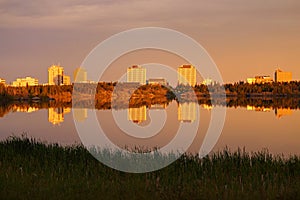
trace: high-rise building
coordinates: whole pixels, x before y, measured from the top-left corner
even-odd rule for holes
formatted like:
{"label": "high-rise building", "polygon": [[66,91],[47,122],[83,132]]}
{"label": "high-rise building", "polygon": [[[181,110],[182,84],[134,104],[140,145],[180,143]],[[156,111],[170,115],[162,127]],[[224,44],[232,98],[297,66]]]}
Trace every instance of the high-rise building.
{"label": "high-rise building", "polygon": [[187,103],[187,102],[185,103],[180,103],[178,107],[178,121],[182,122],[186,122],[190,123],[196,120],[196,109],[197,107],[196,102],[191,102]]}
{"label": "high-rise building", "polygon": [[5,85],[6,84],[6,80],[1,78],[0,79],[0,84],[4,84]]}
{"label": "high-rise building", "polygon": [[63,85],[71,85],[71,80],[70,76],[68,76],[64,75],[63,78]]}
{"label": "high-rise building", "polygon": [[81,67],[77,68],[74,70],[74,82],[77,83],[83,83],[87,82],[87,71],[83,68],[79,68]]}
{"label": "high-rise building", "polygon": [[275,82],[288,82],[292,81],[292,72],[283,72],[282,70],[278,69],[275,72]]}
{"label": "high-rise building", "polygon": [[192,87],[196,85],[196,70],[194,66],[190,65],[183,65],[179,67],[177,71],[178,73],[178,82],[179,84],[188,85],[192,86]]}
{"label": "high-rise building", "polygon": [[142,85],[145,85],[146,83],[146,68],[144,68],[140,66],[135,65],[133,66],[128,68],[127,71],[127,82],[138,83]]}
{"label": "high-rise building", "polygon": [[14,82],[13,80],[12,86],[17,87],[35,86],[39,85],[38,84],[38,79],[37,79],[30,77],[27,77],[23,78],[17,78]]}
{"label": "high-rise building", "polygon": [[142,106],[138,108],[129,108],[128,111],[128,120],[133,121],[135,123],[140,123],[144,121],[146,121],[146,106]]}
{"label": "high-rise building", "polygon": [[48,68],[48,84],[51,85],[63,85],[63,81],[64,71],[63,67],[62,67],[58,65],[53,65]]}

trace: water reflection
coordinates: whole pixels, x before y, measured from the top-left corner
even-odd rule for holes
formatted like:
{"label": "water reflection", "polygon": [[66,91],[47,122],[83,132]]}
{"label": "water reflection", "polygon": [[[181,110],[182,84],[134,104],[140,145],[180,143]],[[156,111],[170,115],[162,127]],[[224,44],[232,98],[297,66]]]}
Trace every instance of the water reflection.
{"label": "water reflection", "polygon": [[72,109],[74,118],[77,122],[83,122],[87,119],[88,115],[88,109],[84,108],[74,108]]}
{"label": "water reflection", "polygon": [[275,114],[277,118],[280,118],[284,116],[289,116],[293,114],[293,111],[289,108],[276,108],[275,110]]}
{"label": "water reflection", "polygon": [[259,107],[247,105],[247,110],[251,111],[264,112],[270,112],[271,110],[271,108],[262,107],[258,106]]}
{"label": "water reflection", "polygon": [[179,103],[178,108],[178,121],[185,123],[191,123],[195,121],[196,119],[196,107],[197,103],[195,102],[186,102],[184,103]]}
{"label": "water reflection", "polygon": [[142,106],[142,107],[135,108],[131,108],[127,109],[128,111],[128,120],[129,120],[135,123],[139,123],[138,124],[144,121],[146,121],[147,117],[146,119],[146,106]]}
{"label": "water reflection", "polygon": [[61,107],[57,108],[49,108],[48,111],[48,121],[54,125],[60,125],[63,121],[64,123],[64,115],[71,112],[71,108],[66,108]]}
{"label": "water reflection", "polygon": [[[0,139],[2,140],[12,135],[20,135],[27,131],[29,136],[39,138],[43,141],[55,142],[67,144],[80,143],[80,139],[77,134],[73,119],[77,122],[82,122],[87,120],[89,112],[95,111],[99,120],[110,135],[108,136],[120,146],[140,144],[146,146],[164,146],[174,137],[179,126],[188,126],[197,121],[196,110],[199,108],[201,115],[200,126],[194,143],[191,147],[190,152],[198,152],[208,127],[212,108],[223,105],[218,104],[217,100],[213,101],[206,99],[202,99],[197,102],[189,102],[167,101],[164,99],[153,99],[149,100],[131,99],[129,104],[120,99],[114,105],[105,100],[96,103],[85,101],[80,102],[72,108],[71,103],[49,102],[14,102],[0,106],[0,122],[1,132]],[[299,125],[300,113],[299,108],[300,100],[296,98],[292,99],[228,99],[227,105],[228,109],[225,127],[220,138],[214,150],[220,150],[227,146],[233,148],[242,147],[246,147],[248,151],[256,151],[267,147],[271,152],[288,154],[291,153],[300,153],[299,145],[300,145]],[[122,117],[128,124],[139,123],[139,126],[148,127],[151,123],[154,117],[159,120],[166,115],[166,124],[161,131],[149,141],[145,141],[141,139],[134,139],[128,135],[124,134],[115,124],[111,109],[123,112]],[[73,115],[69,114],[72,110]]]}

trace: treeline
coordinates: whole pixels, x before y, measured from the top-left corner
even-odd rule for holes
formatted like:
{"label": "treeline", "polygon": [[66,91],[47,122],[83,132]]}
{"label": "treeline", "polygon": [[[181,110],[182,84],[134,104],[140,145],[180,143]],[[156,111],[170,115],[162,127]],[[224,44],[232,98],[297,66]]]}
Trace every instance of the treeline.
{"label": "treeline", "polygon": [[131,83],[101,82],[97,84],[87,84],[85,83],[72,85],[52,86],[36,86],[18,87],[6,86],[0,83],[0,102],[7,102],[13,100],[30,100],[37,97],[40,100],[47,100],[54,99],[58,101],[71,102],[73,90],[82,98],[95,98],[99,100],[103,100],[103,98],[150,98],[166,97],[171,100],[174,99],[180,100],[181,97],[191,98],[194,94],[198,98],[210,98],[210,95],[226,94],[228,98],[237,97],[241,98],[268,97],[276,98],[281,97],[300,97],[300,82],[280,83],[250,84],[242,82],[232,84],[218,85],[220,84],[208,85],[199,84],[192,88],[188,86],[178,85],[175,89],[169,86],[153,85],[142,85]]}
{"label": "treeline", "polygon": [[273,96],[284,97],[288,96],[291,97],[296,96],[300,96],[300,82],[296,82],[284,83],[280,83],[272,82],[274,83],[256,84],[250,84],[242,82],[237,83],[233,84],[225,84],[225,89],[226,93],[230,95],[243,96],[248,96],[246,97],[253,96],[258,96],[262,95],[267,96]]}
{"label": "treeline", "polygon": [[70,99],[72,94],[73,86],[66,85],[60,86],[55,85],[51,86],[41,86],[43,85],[35,86],[17,87],[9,86],[5,86],[2,84],[0,84],[0,101],[5,102],[13,100],[31,100],[35,97],[37,97],[41,100],[58,99],[64,100],[66,99]]}

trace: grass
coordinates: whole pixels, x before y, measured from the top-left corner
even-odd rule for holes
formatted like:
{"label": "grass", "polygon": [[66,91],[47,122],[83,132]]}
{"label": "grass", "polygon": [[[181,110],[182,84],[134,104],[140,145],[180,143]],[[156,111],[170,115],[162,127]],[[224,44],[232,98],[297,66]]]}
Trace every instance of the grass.
{"label": "grass", "polygon": [[202,159],[189,155],[182,156],[177,161],[165,168],[155,172],[140,174],[133,174],[120,172],[107,167],[99,162],[85,150],[82,146],[62,147],[56,144],[44,144],[33,139],[23,138],[11,138],[0,143],[0,199],[281,199],[300,199],[300,158],[295,156],[289,158],[275,157],[264,151],[250,154],[242,151],[231,152],[227,150],[210,155]]}

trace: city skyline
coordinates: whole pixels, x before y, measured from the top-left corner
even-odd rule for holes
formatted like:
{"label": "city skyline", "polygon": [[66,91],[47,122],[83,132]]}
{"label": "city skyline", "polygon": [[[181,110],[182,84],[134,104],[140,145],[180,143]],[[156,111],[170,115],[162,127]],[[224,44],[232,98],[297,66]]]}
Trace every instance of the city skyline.
{"label": "city skyline", "polygon": [[[4,78],[0,76],[0,83],[7,85],[16,86],[20,86],[51,85],[70,85],[73,83],[94,83],[95,81],[88,80],[87,69],[78,67],[73,71],[73,81],[71,81],[71,77],[64,74],[64,67],[60,66],[60,64],[56,65],[52,64],[48,69],[48,79],[47,83],[40,83],[39,79],[28,76],[24,78],[18,78],[10,83]],[[149,84],[154,84],[169,85],[169,80],[164,77],[148,77],[147,70],[144,66],[137,65],[133,65],[127,68],[127,74],[126,72],[127,82],[136,82],[142,85]],[[189,64],[183,64],[177,68],[177,85],[181,84],[194,86],[198,84],[202,84],[207,85],[213,84],[215,82],[210,78],[204,79],[200,81],[197,76],[197,70],[193,65]],[[253,77],[242,80],[236,81],[231,83],[242,81],[249,84],[262,83],[283,82],[300,81],[293,78],[293,72],[284,71],[280,68],[277,67],[274,73],[274,79],[269,75],[257,75]],[[115,82],[111,80],[107,82]],[[224,82],[225,85],[229,83]]]}

